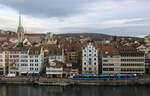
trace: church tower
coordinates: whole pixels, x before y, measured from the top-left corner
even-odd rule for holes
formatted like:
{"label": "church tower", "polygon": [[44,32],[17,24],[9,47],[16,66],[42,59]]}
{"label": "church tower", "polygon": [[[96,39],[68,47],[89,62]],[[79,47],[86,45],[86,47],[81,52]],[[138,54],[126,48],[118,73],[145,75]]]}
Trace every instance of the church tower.
{"label": "church tower", "polygon": [[21,23],[21,14],[19,14],[19,23],[17,31],[17,37],[19,42],[23,42],[24,38],[24,29]]}

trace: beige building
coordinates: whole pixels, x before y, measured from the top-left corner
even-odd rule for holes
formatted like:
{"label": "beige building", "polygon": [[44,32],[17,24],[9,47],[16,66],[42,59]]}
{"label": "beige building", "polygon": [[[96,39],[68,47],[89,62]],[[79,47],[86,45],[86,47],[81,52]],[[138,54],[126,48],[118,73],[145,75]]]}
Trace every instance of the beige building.
{"label": "beige building", "polygon": [[107,74],[114,74],[118,73],[127,74],[144,74],[145,72],[145,56],[144,52],[140,52],[135,48],[137,47],[122,46],[117,48],[113,46],[102,46],[101,49],[101,57],[102,61],[101,65],[102,73]]}
{"label": "beige building", "polygon": [[8,76],[14,76],[19,75],[19,52],[20,52],[18,48],[13,48],[8,50],[9,52],[9,58],[8,71]]}
{"label": "beige building", "polygon": [[121,69],[120,66],[121,62],[120,61],[120,57],[119,50],[113,46],[102,46],[101,49],[101,57],[102,61],[101,59],[102,64],[101,65],[102,69],[102,73],[105,74],[120,73]]}
{"label": "beige building", "polygon": [[150,46],[150,34],[149,36],[145,36],[144,38],[144,42],[145,42],[147,46]]}
{"label": "beige building", "polygon": [[145,56],[144,52],[138,52],[136,48],[135,47],[123,46],[121,47],[119,47],[120,54],[121,56],[121,73],[125,73],[140,74],[144,74],[145,72]]}
{"label": "beige building", "polygon": [[9,60],[8,55],[8,51],[4,49],[0,49],[0,75],[6,75],[7,71],[8,63],[8,58]]}
{"label": "beige building", "polygon": [[142,45],[138,47],[137,46],[137,50],[141,52],[144,52],[146,54],[150,52],[150,49],[147,47],[143,45]]}

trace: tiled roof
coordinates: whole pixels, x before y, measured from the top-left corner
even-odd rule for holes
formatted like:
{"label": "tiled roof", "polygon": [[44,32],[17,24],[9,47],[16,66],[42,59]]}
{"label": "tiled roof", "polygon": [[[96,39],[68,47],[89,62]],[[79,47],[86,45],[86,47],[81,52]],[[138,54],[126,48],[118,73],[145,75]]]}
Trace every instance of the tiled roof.
{"label": "tiled roof", "polygon": [[5,38],[3,37],[10,38],[16,38],[18,36],[16,34],[12,35],[4,34],[0,34],[0,37]]}
{"label": "tiled roof", "polygon": [[43,34],[35,33],[37,34],[23,34],[26,36],[41,36],[45,34]]}
{"label": "tiled roof", "polygon": [[137,53],[144,53],[142,52],[137,51],[137,47],[133,46],[119,46],[118,48],[121,54],[122,53],[129,53],[127,54],[132,53],[130,54]]}
{"label": "tiled roof", "polygon": [[66,51],[67,49],[67,53],[69,51],[79,51],[81,48],[81,44],[79,43],[68,43],[70,44],[66,43],[64,45],[63,43],[63,47]]}
{"label": "tiled roof", "polygon": [[39,55],[41,52],[41,47],[30,47],[29,50],[29,55]]}
{"label": "tiled roof", "polygon": [[102,54],[104,54],[115,55],[119,54],[119,50],[114,46],[106,45],[105,46],[101,46],[101,48]]}

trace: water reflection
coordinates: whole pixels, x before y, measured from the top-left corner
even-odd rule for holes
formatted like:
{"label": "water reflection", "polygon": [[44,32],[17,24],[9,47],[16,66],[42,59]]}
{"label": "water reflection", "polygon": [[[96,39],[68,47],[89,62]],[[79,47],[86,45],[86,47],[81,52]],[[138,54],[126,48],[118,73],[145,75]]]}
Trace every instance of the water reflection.
{"label": "water reflection", "polygon": [[49,86],[16,86],[4,85],[0,85],[0,96],[150,96],[150,87],[146,86],[135,86],[137,87],[129,86],[69,86],[65,87]]}

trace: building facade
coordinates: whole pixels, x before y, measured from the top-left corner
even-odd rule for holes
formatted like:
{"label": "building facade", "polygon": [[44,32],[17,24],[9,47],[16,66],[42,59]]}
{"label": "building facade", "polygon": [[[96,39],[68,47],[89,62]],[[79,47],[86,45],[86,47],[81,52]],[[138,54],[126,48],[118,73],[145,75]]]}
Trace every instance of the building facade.
{"label": "building facade", "polygon": [[144,74],[145,72],[145,54],[142,52],[138,52],[136,48],[135,47],[127,46],[123,46],[119,48],[120,53],[121,57],[121,73],[125,73],[136,74]]}
{"label": "building facade", "polygon": [[20,56],[19,58],[20,54],[20,49],[16,48],[13,48],[9,50],[9,59],[8,72],[8,76],[15,76],[19,75],[19,60]]}
{"label": "building facade", "polygon": [[91,43],[87,44],[87,45],[82,51],[82,74],[93,74],[98,75],[99,66],[98,61],[98,49],[91,44],[93,43]]}
{"label": "building facade", "polygon": [[19,70],[20,75],[36,74],[41,74],[39,73],[43,70],[44,56],[44,52],[42,47],[29,47],[31,48],[23,49],[20,53],[20,61],[19,59],[20,63]]}
{"label": "building facade", "polygon": [[0,75],[6,75],[8,72],[8,62],[9,58],[8,51],[5,49],[0,49]]}
{"label": "building facade", "polygon": [[144,37],[144,41],[146,45],[146,46],[150,46],[150,36],[146,36]]}
{"label": "building facade", "polygon": [[60,62],[56,60],[53,60],[49,61],[49,63],[46,67],[46,76],[49,77],[55,77],[53,78],[57,77],[58,79],[58,77],[61,78],[62,78],[63,72],[63,66],[62,62]]}
{"label": "building facade", "polygon": [[121,62],[120,58],[121,60],[120,56],[121,57],[119,53],[118,49],[113,46],[102,46],[101,49],[101,53],[100,51],[101,57],[101,62],[100,66],[101,64],[101,69],[103,74],[114,74],[121,73],[121,67],[120,66]]}

